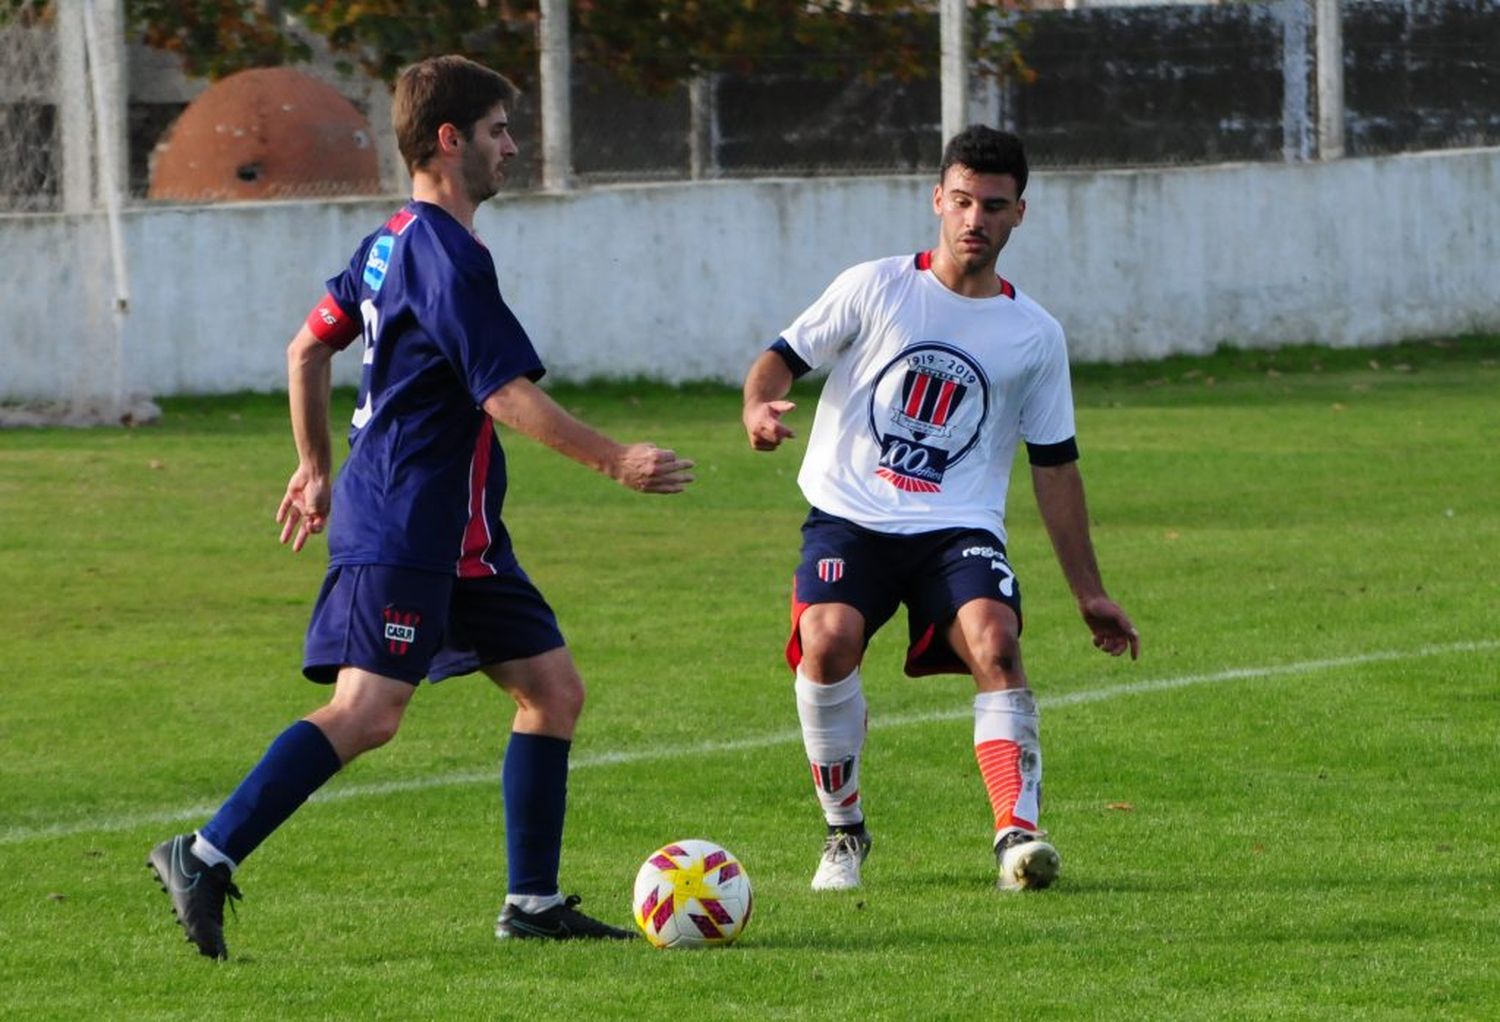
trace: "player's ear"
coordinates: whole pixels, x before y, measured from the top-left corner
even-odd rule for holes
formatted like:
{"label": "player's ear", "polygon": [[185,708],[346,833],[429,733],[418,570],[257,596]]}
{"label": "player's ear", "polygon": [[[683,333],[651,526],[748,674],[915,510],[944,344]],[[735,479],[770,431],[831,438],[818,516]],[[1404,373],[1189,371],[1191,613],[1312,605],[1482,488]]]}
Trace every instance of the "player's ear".
{"label": "player's ear", "polygon": [[1026,200],[1023,198],[1017,200],[1016,209],[1016,213],[1015,226],[1019,226],[1023,221],[1026,210]]}
{"label": "player's ear", "polygon": [[438,148],[441,153],[451,153],[457,151],[463,138],[462,134],[456,126],[451,123],[445,122],[439,126],[437,133]]}
{"label": "player's ear", "polygon": [[934,213],[941,216],[942,207],[943,185],[940,183],[934,186],[932,200],[932,204]]}

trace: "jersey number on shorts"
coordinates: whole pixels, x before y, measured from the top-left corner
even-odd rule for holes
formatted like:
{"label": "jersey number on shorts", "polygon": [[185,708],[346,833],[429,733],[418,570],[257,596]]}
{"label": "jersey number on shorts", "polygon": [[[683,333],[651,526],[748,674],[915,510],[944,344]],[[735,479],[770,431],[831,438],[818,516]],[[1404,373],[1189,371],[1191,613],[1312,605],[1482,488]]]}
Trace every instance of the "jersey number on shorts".
{"label": "jersey number on shorts", "polygon": [[990,561],[990,568],[1001,573],[1001,578],[997,587],[1003,596],[1010,597],[1014,596],[1014,574],[1007,562],[1002,558],[997,558]]}

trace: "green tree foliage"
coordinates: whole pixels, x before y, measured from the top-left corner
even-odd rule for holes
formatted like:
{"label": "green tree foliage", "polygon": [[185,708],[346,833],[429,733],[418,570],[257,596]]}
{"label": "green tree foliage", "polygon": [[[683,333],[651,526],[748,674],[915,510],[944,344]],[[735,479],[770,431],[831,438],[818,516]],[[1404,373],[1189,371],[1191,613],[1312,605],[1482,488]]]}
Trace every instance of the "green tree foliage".
{"label": "green tree foliage", "polygon": [[[572,43],[581,58],[608,70],[628,86],[646,93],[659,93],[703,73],[781,69],[826,76],[921,78],[934,74],[939,0],[572,0]],[[245,68],[300,62],[312,57],[311,37],[322,37],[340,60],[389,82],[406,63],[437,54],[459,52],[504,71],[523,85],[534,84],[539,0],[279,0],[124,0],[130,29],[148,45],[178,54],[189,74],[218,78]],[[1031,77],[1017,48],[1024,28],[1015,17],[1022,0],[970,0],[974,65],[981,75]],[[44,0],[0,0],[0,21],[46,18],[50,5]]]}
{"label": "green tree foliage", "polygon": [[537,60],[536,0],[516,4],[466,0],[430,4],[419,0],[305,0],[286,5],[309,30],[325,38],[335,53],[355,61],[364,71],[391,83],[402,68],[417,59],[458,52],[500,70],[524,84]]}
{"label": "green tree foliage", "polygon": [[215,79],[249,67],[273,66],[309,58],[312,52],[305,41],[286,32],[274,9],[250,0],[125,0],[127,22],[146,44],[179,55],[187,73]]}
{"label": "green tree foliage", "polygon": [[[934,75],[939,16],[937,0],[680,0],[674,4],[646,0],[596,0],[575,5],[575,44],[585,59],[613,72],[619,79],[643,92],[659,92],[698,74],[724,71],[745,72],[775,68],[822,76],[894,77],[907,80]],[[1015,0],[970,0],[970,31],[976,68],[981,74],[1030,76],[1019,56],[1018,42],[1022,26],[1015,20]]]}
{"label": "green tree foliage", "polygon": [[45,0],[0,0],[0,25],[14,24],[24,27],[47,22],[50,13],[50,4]]}

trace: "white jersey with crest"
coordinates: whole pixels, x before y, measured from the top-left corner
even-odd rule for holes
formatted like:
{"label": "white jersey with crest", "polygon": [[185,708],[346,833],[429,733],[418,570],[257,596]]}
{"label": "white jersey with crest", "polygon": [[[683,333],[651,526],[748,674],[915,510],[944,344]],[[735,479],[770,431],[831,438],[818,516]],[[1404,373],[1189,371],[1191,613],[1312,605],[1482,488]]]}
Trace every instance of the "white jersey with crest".
{"label": "white jersey with crest", "polygon": [[932,274],[927,252],[861,263],[845,271],[783,332],[782,339],[810,367],[829,366],[798,480],[806,499],[817,508],[878,532],[909,534],[954,527],[983,527],[1005,541],[1004,512],[1012,461],[1019,442],[1047,445],[1073,440],[1075,427],[1065,340],[1060,324],[1035,301],[1002,280],[1001,296],[971,299],[950,291]]}

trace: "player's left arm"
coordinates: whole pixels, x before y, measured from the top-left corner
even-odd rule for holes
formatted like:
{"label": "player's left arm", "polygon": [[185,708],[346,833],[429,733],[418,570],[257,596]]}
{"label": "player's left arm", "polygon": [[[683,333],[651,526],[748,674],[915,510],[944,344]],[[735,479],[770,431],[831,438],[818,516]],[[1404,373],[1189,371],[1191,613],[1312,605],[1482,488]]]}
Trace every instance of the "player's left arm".
{"label": "player's left arm", "polygon": [[1063,573],[1077,601],[1080,612],[1092,632],[1095,646],[1117,657],[1128,650],[1133,660],[1138,657],[1140,644],[1138,633],[1125,611],[1109,597],[1104,587],[1091,539],[1083,483],[1076,459],[1059,464],[1031,466],[1033,486],[1039,509]]}
{"label": "player's left arm", "polygon": [[282,527],[279,541],[284,544],[290,542],[294,551],[301,551],[310,535],[324,531],[331,508],[331,448],[329,432],[329,401],[331,389],[331,359],[337,350],[304,324],[287,348],[289,404],[293,435],[299,459],[277,511],[276,520]]}
{"label": "player's left arm", "polygon": [[621,444],[573,417],[530,379],[519,375],[497,389],[483,402],[483,409],[492,419],[549,447],[568,457],[613,479],[630,489],[648,493],[678,493],[693,481],[693,461],[679,458],[674,451],[660,448],[650,443]]}

